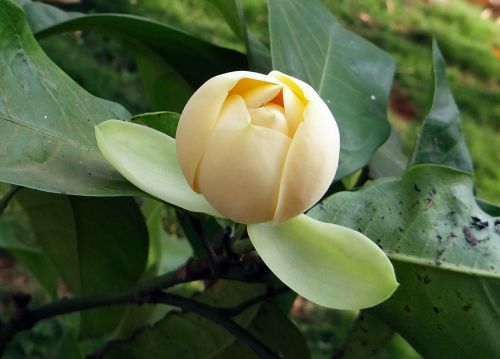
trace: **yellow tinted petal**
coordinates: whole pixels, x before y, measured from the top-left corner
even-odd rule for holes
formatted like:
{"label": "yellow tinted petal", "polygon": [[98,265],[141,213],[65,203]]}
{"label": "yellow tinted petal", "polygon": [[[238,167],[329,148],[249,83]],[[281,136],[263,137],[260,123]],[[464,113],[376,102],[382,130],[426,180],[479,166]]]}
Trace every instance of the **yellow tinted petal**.
{"label": "yellow tinted petal", "polygon": [[287,219],[301,214],[315,204],[327,190],[333,179],[337,168],[340,146],[338,128],[332,114],[318,95],[318,99],[309,102],[304,111],[304,121],[297,130],[293,139],[286,159],[282,177],[277,208],[273,221],[278,224]]}
{"label": "yellow tinted petal", "polygon": [[187,180],[191,187],[195,188],[194,181],[197,168],[205,150],[209,138],[218,120],[220,111],[230,91],[244,79],[250,79],[247,83],[255,83],[259,85],[272,83],[273,80],[264,75],[256,73],[244,71],[237,71],[224,74],[215,77],[209,80],[198,89],[188,101],[181,115],[176,135],[176,143],[178,156],[180,165]]}
{"label": "yellow tinted petal", "polygon": [[249,109],[252,125],[260,126],[279,131],[285,135],[289,136],[289,129],[287,120],[285,116],[284,111],[282,107],[273,103],[269,103],[260,108],[256,109]]}
{"label": "yellow tinted petal", "polygon": [[231,220],[242,223],[255,223],[267,221],[272,219],[275,211],[282,169],[290,142],[290,138],[276,131],[263,127],[251,125],[250,118],[243,99],[237,95],[232,95],[227,100],[221,113],[220,119],[209,141],[198,171],[197,180],[200,191],[219,212]]}
{"label": "yellow tinted petal", "polygon": [[246,92],[241,95],[243,98],[248,108],[252,108],[254,109],[259,107],[265,104],[270,101],[279,94],[283,86],[277,85],[264,85],[252,89]]}
{"label": "yellow tinted petal", "polygon": [[303,120],[304,116],[304,104],[295,93],[288,88],[285,88],[283,91],[284,109],[286,118],[288,122],[289,129],[292,136],[294,135],[298,127]]}

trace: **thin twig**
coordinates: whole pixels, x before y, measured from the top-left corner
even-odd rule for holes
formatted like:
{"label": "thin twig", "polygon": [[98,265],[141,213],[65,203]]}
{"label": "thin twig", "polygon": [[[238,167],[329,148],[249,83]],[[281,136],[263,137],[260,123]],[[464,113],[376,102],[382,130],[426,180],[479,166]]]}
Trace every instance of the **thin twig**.
{"label": "thin twig", "polygon": [[[233,320],[224,314],[224,308],[217,308],[188,298],[182,297],[167,293],[162,293],[153,300],[157,303],[161,303],[178,307],[188,312],[192,312],[200,315],[210,320],[223,327],[235,337],[247,345],[262,359],[279,359],[280,357],[264,344],[245,329],[238,324]],[[233,308],[227,308],[229,311]]]}
{"label": "thin twig", "polygon": [[12,199],[18,191],[20,191],[23,187],[15,185],[13,185],[9,190],[0,200],[0,214],[2,214],[9,204]]}
{"label": "thin twig", "polygon": [[159,290],[178,284],[206,278],[210,277],[206,258],[202,258],[191,262],[177,270],[138,284],[120,293],[111,293],[95,294],[69,299],[65,298],[43,306],[34,310],[30,310],[27,308],[17,308],[16,313],[13,317],[0,328],[0,357],[6,346],[13,336],[19,332],[29,329],[40,321],[49,318],[59,315],[66,314],[78,311],[127,303],[143,303],[151,293],[155,293]]}
{"label": "thin twig", "polygon": [[232,317],[237,315],[241,313],[247,309],[255,305],[268,299],[274,298],[274,297],[285,293],[289,291],[288,287],[275,288],[271,287],[263,294],[250,299],[235,306],[228,308],[221,308],[221,312],[228,316]]}
{"label": "thin twig", "polygon": [[[229,318],[238,314],[255,304],[283,292],[284,288],[276,290],[272,289],[263,295],[258,296],[236,306],[227,308],[213,307],[187,298],[161,292],[161,290],[180,283],[209,278],[210,272],[207,258],[200,258],[189,263],[176,271],[168,273],[137,285],[120,293],[110,293],[96,294],[67,299],[62,299],[33,310],[28,310],[27,305],[21,305],[16,301],[17,306],[15,315],[0,328],[0,356],[10,340],[19,332],[29,329],[42,320],[67,313],[128,303],[144,304],[153,303],[162,303],[176,306],[186,311],[194,312],[218,323],[249,346],[262,358],[278,358],[278,356],[244,329]],[[229,270],[227,266],[223,264],[218,269],[219,273]],[[253,267],[255,263],[251,261]]]}

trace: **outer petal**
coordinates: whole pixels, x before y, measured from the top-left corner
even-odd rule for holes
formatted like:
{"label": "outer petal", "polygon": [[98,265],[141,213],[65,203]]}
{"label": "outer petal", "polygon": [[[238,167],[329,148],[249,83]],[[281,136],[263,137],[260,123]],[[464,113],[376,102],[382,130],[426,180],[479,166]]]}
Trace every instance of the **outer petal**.
{"label": "outer petal", "polygon": [[201,212],[220,217],[220,215],[203,197],[192,190],[186,181],[178,164],[174,139],[156,130],[141,125],[115,120],[109,120],[98,125],[95,129],[98,146],[105,158],[128,180],[142,190],[167,202],[191,211]]}
{"label": "outer petal", "polygon": [[280,225],[265,223],[249,225],[248,232],[251,240],[258,253],[266,264],[280,280],[303,297],[323,306],[340,309],[359,309],[373,306],[387,299],[398,286],[392,265],[382,250],[362,234],[348,228],[315,220],[305,215],[300,215]]}
{"label": "outer petal", "polygon": [[255,223],[272,220],[274,214],[281,175],[285,158],[290,142],[290,138],[279,132],[262,127],[252,125],[243,99],[237,95],[232,95],[227,100],[221,114],[220,119],[207,145],[206,151],[200,165],[197,177],[198,186],[209,202],[225,216],[237,222],[244,223]]}
{"label": "outer petal", "polygon": [[[207,143],[218,120],[220,111],[229,92],[241,79],[246,78],[253,79],[262,82],[262,85],[273,83],[272,79],[264,75],[251,72],[241,71],[236,71],[220,75],[210,79],[198,89],[188,101],[181,115],[176,135],[177,151],[181,168],[191,187],[195,188],[194,183],[197,169],[206,147]],[[243,84],[241,89],[235,89],[238,91],[249,91]]]}
{"label": "outer petal", "polygon": [[277,208],[274,218],[274,223],[280,223],[304,212],[316,203],[326,191],[333,180],[338,164],[340,147],[339,132],[335,120],[324,102],[318,97],[309,101],[304,110],[304,121],[299,126],[292,141],[285,163],[282,178]]}

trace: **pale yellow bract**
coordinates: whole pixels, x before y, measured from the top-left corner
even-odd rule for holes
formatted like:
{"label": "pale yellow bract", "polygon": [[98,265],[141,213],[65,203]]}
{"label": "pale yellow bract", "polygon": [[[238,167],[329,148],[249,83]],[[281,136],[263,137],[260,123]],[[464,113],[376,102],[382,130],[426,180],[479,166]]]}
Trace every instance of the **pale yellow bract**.
{"label": "pale yellow bract", "polygon": [[177,153],[180,166],[190,186],[205,197],[212,206],[224,216],[234,221],[247,224],[271,221],[281,223],[304,212],[315,204],[327,190],[334,177],[338,163],[340,145],[338,127],[328,107],[311,86],[297,79],[276,71],[266,75],[244,71],[239,71],[219,75],[209,80],[194,93],[182,112],[176,136]]}

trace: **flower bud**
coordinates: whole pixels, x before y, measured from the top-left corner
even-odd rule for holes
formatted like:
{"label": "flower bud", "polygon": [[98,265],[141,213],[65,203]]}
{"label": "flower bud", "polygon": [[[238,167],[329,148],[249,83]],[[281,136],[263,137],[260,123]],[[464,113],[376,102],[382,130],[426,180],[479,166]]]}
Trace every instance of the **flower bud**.
{"label": "flower bud", "polygon": [[239,71],[223,74],[210,79],[195,92],[186,105],[181,115],[176,136],[177,155],[182,170],[190,186],[205,197],[211,205],[226,217],[237,222],[249,224],[270,221],[281,223],[304,212],[315,204],[327,190],[334,177],[337,168],[339,155],[339,132],[333,116],[319,95],[306,83],[277,71],[266,75],[250,72]]}

